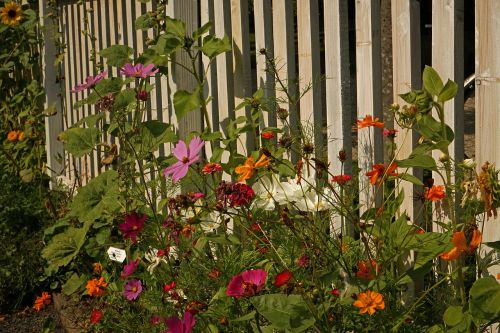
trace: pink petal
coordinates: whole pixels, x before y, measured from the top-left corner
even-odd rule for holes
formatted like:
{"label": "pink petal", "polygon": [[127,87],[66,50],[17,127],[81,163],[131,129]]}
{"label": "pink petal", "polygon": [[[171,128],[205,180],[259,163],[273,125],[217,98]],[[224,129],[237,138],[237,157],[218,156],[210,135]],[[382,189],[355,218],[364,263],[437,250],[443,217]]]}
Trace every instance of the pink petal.
{"label": "pink petal", "polygon": [[175,317],[172,317],[165,320],[165,323],[169,329],[167,332],[168,333],[184,333],[183,331],[182,322],[179,318]]}
{"label": "pink petal", "polygon": [[193,156],[197,156],[202,148],[204,147],[204,142],[200,137],[196,136],[194,137],[193,137],[189,145],[189,156],[187,156],[191,159]]}
{"label": "pink petal", "polygon": [[186,164],[182,164],[174,173],[172,176],[173,181],[176,182],[183,178],[187,173],[189,168],[190,167]]}
{"label": "pink petal", "polygon": [[173,155],[180,161],[182,161],[184,157],[188,157],[188,150],[184,141],[180,140],[182,141],[179,141],[172,151]]}
{"label": "pink petal", "polygon": [[184,333],[190,333],[196,322],[195,317],[191,312],[187,311],[184,314],[183,322],[184,324]]}

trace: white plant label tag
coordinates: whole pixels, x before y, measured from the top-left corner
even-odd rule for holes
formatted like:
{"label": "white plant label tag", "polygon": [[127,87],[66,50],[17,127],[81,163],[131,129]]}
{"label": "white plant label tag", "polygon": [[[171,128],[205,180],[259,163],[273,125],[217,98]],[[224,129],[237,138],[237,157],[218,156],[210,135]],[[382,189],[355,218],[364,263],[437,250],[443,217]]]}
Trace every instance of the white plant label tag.
{"label": "white plant label tag", "polygon": [[125,250],[119,249],[114,247],[110,247],[107,251],[108,257],[109,255],[110,260],[115,261],[121,263],[126,259],[126,254]]}

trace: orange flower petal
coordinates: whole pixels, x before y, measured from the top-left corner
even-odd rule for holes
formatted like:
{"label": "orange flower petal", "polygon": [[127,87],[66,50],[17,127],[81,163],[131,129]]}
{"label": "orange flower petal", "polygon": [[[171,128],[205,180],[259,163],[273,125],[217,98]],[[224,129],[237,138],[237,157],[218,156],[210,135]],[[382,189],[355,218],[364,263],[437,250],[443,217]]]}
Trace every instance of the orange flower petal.
{"label": "orange flower petal", "polygon": [[482,236],[480,231],[478,230],[480,229],[474,229],[472,234],[472,238],[470,243],[469,246],[469,250],[472,252],[476,250],[479,246],[482,240]]}
{"label": "orange flower petal", "polygon": [[454,232],[452,237],[452,241],[455,246],[459,251],[463,251],[467,250],[466,240],[465,233],[462,231],[458,232]]}

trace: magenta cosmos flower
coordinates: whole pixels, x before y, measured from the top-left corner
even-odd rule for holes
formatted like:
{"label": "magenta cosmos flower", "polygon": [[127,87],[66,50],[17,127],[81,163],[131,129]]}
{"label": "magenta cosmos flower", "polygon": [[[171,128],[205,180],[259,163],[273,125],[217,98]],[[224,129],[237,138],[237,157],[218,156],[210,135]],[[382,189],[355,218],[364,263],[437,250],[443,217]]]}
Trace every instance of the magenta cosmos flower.
{"label": "magenta cosmos flower", "polygon": [[181,140],[175,147],[172,151],[174,156],[176,157],[178,161],[169,167],[164,170],[164,177],[171,175],[174,182],[176,182],[184,177],[187,173],[190,165],[197,161],[199,158],[199,154],[204,145],[204,141],[199,137],[196,136],[192,138],[188,148],[185,142]]}
{"label": "magenta cosmos flower", "polygon": [[140,215],[134,212],[126,215],[125,218],[125,222],[119,225],[119,228],[123,235],[125,239],[131,239],[132,242],[135,243],[137,242],[137,235],[144,229],[144,225],[146,218],[147,220],[147,215]]}
{"label": "magenta cosmos flower", "polygon": [[86,82],[81,84],[76,85],[71,91],[71,92],[75,93],[80,92],[84,90],[92,88],[107,75],[107,71],[103,71],[95,76],[89,76],[86,78]]}
{"label": "magenta cosmos flower", "polygon": [[124,288],[123,293],[126,299],[130,301],[137,299],[137,297],[141,294],[142,290],[142,284],[140,280],[132,279],[134,280],[130,280],[125,284]]}
{"label": "magenta cosmos flower", "polygon": [[172,317],[165,320],[165,323],[169,329],[161,333],[191,333],[194,326],[196,322],[194,315],[187,311],[184,314],[184,315],[182,320],[176,317]]}
{"label": "magenta cosmos flower", "polygon": [[227,288],[226,295],[231,296],[238,298],[243,297],[250,297],[256,295],[263,287],[265,283],[267,276],[267,272],[261,269],[251,270],[245,271],[233,277],[229,283]]}
{"label": "magenta cosmos flower", "polygon": [[136,261],[132,261],[125,265],[120,275],[122,279],[126,279],[132,275],[138,267],[139,263],[139,259],[134,260]]}
{"label": "magenta cosmos flower", "polygon": [[130,77],[145,78],[149,76],[154,76],[158,71],[158,69],[155,69],[153,64],[144,65],[140,63],[133,65],[129,63],[123,66],[119,71],[127,77]]}

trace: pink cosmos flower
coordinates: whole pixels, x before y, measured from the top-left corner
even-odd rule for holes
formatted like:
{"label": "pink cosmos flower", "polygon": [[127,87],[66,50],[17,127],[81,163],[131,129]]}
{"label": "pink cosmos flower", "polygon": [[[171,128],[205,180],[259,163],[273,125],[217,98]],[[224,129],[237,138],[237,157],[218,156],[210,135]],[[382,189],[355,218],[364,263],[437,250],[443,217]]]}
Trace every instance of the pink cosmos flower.
{"label": "pink cosmos flower", "polygon": [[74,88],[70,91],[74,93],[80,92],[84,90],[89,89],[93,87],[107,75],[107,71],[103,71],[95,76],[88,76],[85,81],[87,82],[81,84],[77,84]]}
{"label": "pink cosmos flower", "polygon": [[195,317],[191,312],[185,311],[184,315],[182,320],[176,317],[172,317],[165,320],[165,324],[167,325],[168,329],[167,331],[163,331],[162,333],[191,333],[194,326],[196,322]]}
{"label": "pink cosmos flower", "polygon": [[149,76],[154,76],[158,71],[158,69],[155,69],[153,64],[144,65],[140,63],[133,65],[129,63],[123,66],[119,71],[127,77],[130,77],[145,78]]}
{"label": "pink cosmos flower", "polygon": [[140,280],[132,279],[134,280],[130,280],[125,284],[124,288],[123,293],[126,299],[130,301],[137,299],[137,297],[141,294],[142,290],[142,284]]}
{"label": "pink cosmos flower", "polygon": [[267,276],[266,271],[260,269],[251,270],[245,271],[233,277],[229,283],[227,288],[226,295],[231,296],[238,298],[243,297],[250,297],[256,295],[263,287],[265,283]]}
{"label": "pink cosmos flower", "polygon": [[126,279],[130,277],[135,271],[137,268],[139,264],[139,259],[134,260],[136,261],[132,261],[125,265],[120,275],[122,279]]}
{"label": "pink cosmos flower", "polygon": [[125,218],[125,222],[119,225],[119,228],[123,235],[125,239],[131,239],[132,242],[135,243],[137,242],[137,235],[144,229],[144,225],[145,221],[148,217],[146,214],[141,216],[134,212],[126,215]]}
{"label": "pink cosmos flower", "polygon": [[169,167],[164,170],[164,176],[172,175],[173,182],[176,182],[183,178],[187,173],[190,165],[196,162],[199,158],[199,154],[204,145],[204,141],[200,137],[196,136],[192,138],[188,148],[185,142],[181,140],[175,147],[172,151],[174,156],[176,157],[178,161]]}

